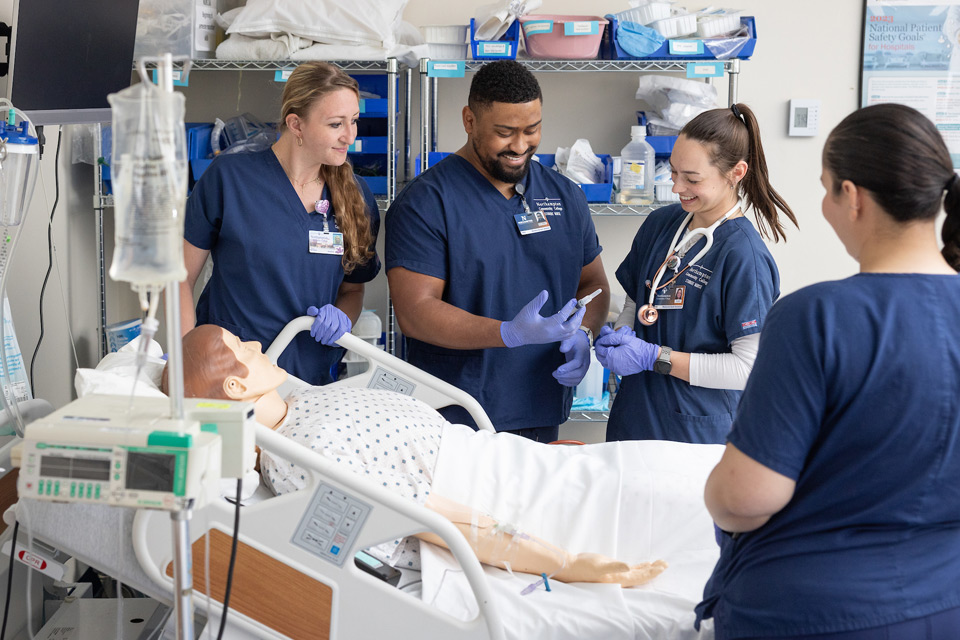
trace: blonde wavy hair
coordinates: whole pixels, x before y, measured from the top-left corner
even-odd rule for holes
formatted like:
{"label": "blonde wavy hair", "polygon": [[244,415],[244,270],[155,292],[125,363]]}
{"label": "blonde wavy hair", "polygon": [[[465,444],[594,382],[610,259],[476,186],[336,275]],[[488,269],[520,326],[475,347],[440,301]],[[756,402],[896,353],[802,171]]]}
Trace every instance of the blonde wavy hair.
{"label": "blonde wavy hair", "polygon": [[[344,253],[342,257],[342,265],[345,273],[349,274],[358,266],[365,264],[375,255],[371,247],[374,241],[364,198],[353,174],[352,166],[349,160],[340,166],[322,165],[320,174],[329,190],[337,224],[344,237]],[[352,90],[360,98],[357,81],[334,66],[323,62],[307,62],[301,64],[291,73],[283,91],[280,119],[281,131],[285,130],[287,115],[294,114],[303,117],[316,102],[331,93],[344,89]]]}

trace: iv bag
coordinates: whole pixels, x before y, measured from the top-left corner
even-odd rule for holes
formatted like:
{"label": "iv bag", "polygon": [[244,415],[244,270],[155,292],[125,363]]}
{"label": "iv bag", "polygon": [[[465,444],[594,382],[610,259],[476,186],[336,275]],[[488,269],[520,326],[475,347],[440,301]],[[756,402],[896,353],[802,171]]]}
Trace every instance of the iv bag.
{"label": "iv bag", "polygon": [[113,183],[115,220],[115,250],[109,273],[114,280],[130,282],[135,290],[162,285],[171,281],[183,281],[186,277],[183,255],[183,234],[187,184],[187,160],[183,94],[162,90],[147,80],[107,97],[111,105],[113,130],[111,171]]}

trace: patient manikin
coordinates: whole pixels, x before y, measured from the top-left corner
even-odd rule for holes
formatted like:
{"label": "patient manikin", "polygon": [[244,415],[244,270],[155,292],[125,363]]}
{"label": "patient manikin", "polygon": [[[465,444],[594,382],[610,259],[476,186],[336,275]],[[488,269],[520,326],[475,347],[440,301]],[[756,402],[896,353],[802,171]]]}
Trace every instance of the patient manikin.
{"label": "patient manikin", "polygon": [[[430,481],[440,447],[440,437],[445,421],[437,412],[414,398],[386,391],[356,388],[305,387],[282,399],[277,390],[288,374],[269,361],[258,342],[244,342],[222,327],[201,324],[183,337],[185,396],[217,398],[254,402],[257,421],[337,462],[446,517],[458,527],[482,563],[536,575],[546,573],[551,579],[567,582],[618,583],[626,587],[647,583],[668,566],[661,561],[631,566],[599,554],[569,552],[513,528],[471,508],[430,493]],[[291,464],[262,451],[259,463],[265,482],[278,494],[300,489],[307,483],[303,473]],[[420,533],[419,538],[445,547],[441,539],[433,533]],[[396,555],[387,561],[405,567]],[[162,387],[166,389],[166,369]]]}

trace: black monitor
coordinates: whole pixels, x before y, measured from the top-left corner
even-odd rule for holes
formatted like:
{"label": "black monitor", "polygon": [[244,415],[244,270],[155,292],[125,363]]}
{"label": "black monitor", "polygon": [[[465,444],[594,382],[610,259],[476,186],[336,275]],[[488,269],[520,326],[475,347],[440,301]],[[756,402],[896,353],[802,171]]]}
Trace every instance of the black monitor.
{"label": "black monitor", "polygon": [[108,122],[112,119],[106,96],[130,86],[139,0],[14,0],[11,35],[9,26],[7,63],[0,63],[0,82],[7,81],[3,94],[36,125]]}

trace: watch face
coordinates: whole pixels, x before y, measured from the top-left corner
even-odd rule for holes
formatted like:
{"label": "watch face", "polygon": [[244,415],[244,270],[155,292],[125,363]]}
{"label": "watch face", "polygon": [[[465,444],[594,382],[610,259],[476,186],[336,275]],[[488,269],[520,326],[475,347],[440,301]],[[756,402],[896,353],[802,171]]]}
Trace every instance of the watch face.
{"label": "watch face", "polygon": [[654,372],[665,375],[669,374],[672,368],[672,363],[668,361],[658,360],[654,362]]}

